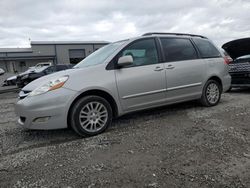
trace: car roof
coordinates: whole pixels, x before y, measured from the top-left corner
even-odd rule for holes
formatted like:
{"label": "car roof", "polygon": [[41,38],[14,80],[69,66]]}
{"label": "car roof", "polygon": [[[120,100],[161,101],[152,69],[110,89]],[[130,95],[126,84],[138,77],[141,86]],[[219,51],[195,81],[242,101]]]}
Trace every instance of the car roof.
{"label": "car roof", "polygon": [[142,35],[142,37],[149,36],[156,36],[160,37],[162,36],[177,37],[189,37],[187,38],[192,37],[196,37],[200,38],[207,39],[207,37],[200,35],[185,33],[171,33],[155,32],[149,32],[151,33],[146,33]]}

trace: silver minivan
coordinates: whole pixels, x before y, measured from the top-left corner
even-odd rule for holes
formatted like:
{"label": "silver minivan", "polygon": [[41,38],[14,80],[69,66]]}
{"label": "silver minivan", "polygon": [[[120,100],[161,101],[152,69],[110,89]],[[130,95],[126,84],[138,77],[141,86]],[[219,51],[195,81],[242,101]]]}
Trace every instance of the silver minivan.
{"label": "silver minivan", "polygon": [[148,33],[139,37],[120,41],[109,44],[101,48],[90,55],[71,69],[46,76],[32,82],[23,88],[19,94],[20,99],[16,105],[16,112],[19,117],[18,123],[24,127],[30,129],[58,129],[70,127],[77,133],[82,136],[87,135],[95,135],[101,133],[112,123],[112,118],[131,112],[191,100],[199,100],[205,106],[212,106],[217,105],[220,100],[221,94],[230,88],[231,78],[228,72],[228,68],[227,61],[216,47],[205,37],[197,35],[174,33]]}

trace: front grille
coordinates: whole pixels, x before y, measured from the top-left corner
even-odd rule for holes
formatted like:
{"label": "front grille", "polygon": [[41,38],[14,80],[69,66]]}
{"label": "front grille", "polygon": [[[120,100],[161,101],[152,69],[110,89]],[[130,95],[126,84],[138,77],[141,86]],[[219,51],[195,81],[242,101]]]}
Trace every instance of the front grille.
{"label": "front grille", "polygon": [[241,63],[235,63],[229,64],[229,72],[233,73],[234,72],[250,72],[250,62],[245,62]]}
{"label": "front grille", "polygon": [[237,73],[231,74],[232,80],[232,84],[250,84],[250,72],[245,72],[247,73],[241,72],[243,73]]}

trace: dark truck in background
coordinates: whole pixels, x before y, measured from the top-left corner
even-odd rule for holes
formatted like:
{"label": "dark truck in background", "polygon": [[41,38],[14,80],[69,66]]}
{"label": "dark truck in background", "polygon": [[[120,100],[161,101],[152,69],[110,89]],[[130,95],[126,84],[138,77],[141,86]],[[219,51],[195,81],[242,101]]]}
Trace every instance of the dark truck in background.
{"label": "dark truck in background", "polygon": [[234,62],[229,65],[230,69],[229,70],[230,76],[231,74],[232,80],[231,87],[250,87],[250,55],[248,56],[242,57],[235,60],[234,61]]}
{"label": "dark truck in background", "polygon": [[44,66],[40,68],[34,70],[30,72],[25,72],[21,74],[18,75],[16,79],[16,84],[19,88],[23,88],[24,86],[28,84],[32,81],[46,75],[52,74],[52,73],[68,69],[72,68],[75,65],[69,64],[65,64],[67,65],[60,65]]}
{"label": "dark truck in background", "polygon": [[229,75],[230,73],[232,79],[231,86],[233,88],[250,88],[250,38],[242,38],[244,39],[240,39],[232,41],[231,41],[223,45],[222,47],[230,56],[233,60],[229,65]]}

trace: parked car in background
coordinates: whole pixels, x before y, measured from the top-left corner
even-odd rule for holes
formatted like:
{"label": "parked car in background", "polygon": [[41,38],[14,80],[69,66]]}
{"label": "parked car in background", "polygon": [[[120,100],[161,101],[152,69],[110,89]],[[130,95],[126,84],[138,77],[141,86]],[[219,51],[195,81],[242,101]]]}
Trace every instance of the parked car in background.
{"label": "parked car in background", "polygon": [[112,43],[101,48],[90,55],[80,62],[72,69],[46,76],[32,82],[23,88],[19,94],[20,99],[16,105],[16,112],[19,117],[19,124],[29,129],[55,129],[71,127],[77,133],[82,136],[87,135],[95,135],[104,131],[111,123],[113,118],[131,112],[191,100],[199,100],[205,106],[214,106],[218,104],[220,100],[221,94],[229,89],[231,82],[231,78],[228,72],[228,66],[227,61],[209,39],[203,36],[186,34],[172,33],[149,33],[139,37]]}
{"label": "parked car in background", "polygon": [[[34,67],[29,67],[29,69],[24,72],[19,74],[19,76],[25,75],[31,72],[33,72],[37,69],[44,67],[47,67],[52,65],[52,63],[50,62],[44,62],[36,64]],[[11,86],[16,85],[16,83],[17,75],[13,76],[12,76],[6,79],[3,84],[2,86]]]}
{"label": "parked car in background", "polygon": [[3,75],[5,72],[1,67],[0,70],[0,75]]}
{"label": "parked car in background", "polygon": [[[3,86],[9,86],[16,85],[17,75],[13,75],[15,76],[12,76],[8,78],[4,81]],[[30,68],[24,72],[19,74],[19,76],[25,75],[31,72],[34,72],[36,70],[32,68]]]}
{"label": "parked car in background", "polygon": [[46,66],[42,66],[31,71],[27,71],[23,73],[18,75],[16,81],[17,86],[20,88],[24,87],[26,85],[32,81],[41,77],[47,75],[60,71],[68,69],[73,67],[73,65],[69,64],[67,65],[58,65]]}
{"label": "parked car in background", "polygon": [[246,55],[235,59],[229,66],[230,67],[229,72],[232,78],[232,82],[231,87],[234,88],[250,88],[250,55]]}
{"label": "parked car in background", "polygon": [[250,38],[243,38],[245,39],[240,39],[228,42],[221,47],[231,56],[233,60],[229,65],[229,72],[232,78],[231,88],[239,88],[250,87]]}
{"label": "parked car in background", "polygon": [[42,67],[47,67],[52,65],[52,63],[50,62],[41,62],[43,63],[38,63],[33,67],[29,67],[30,70],[38,69]]}

